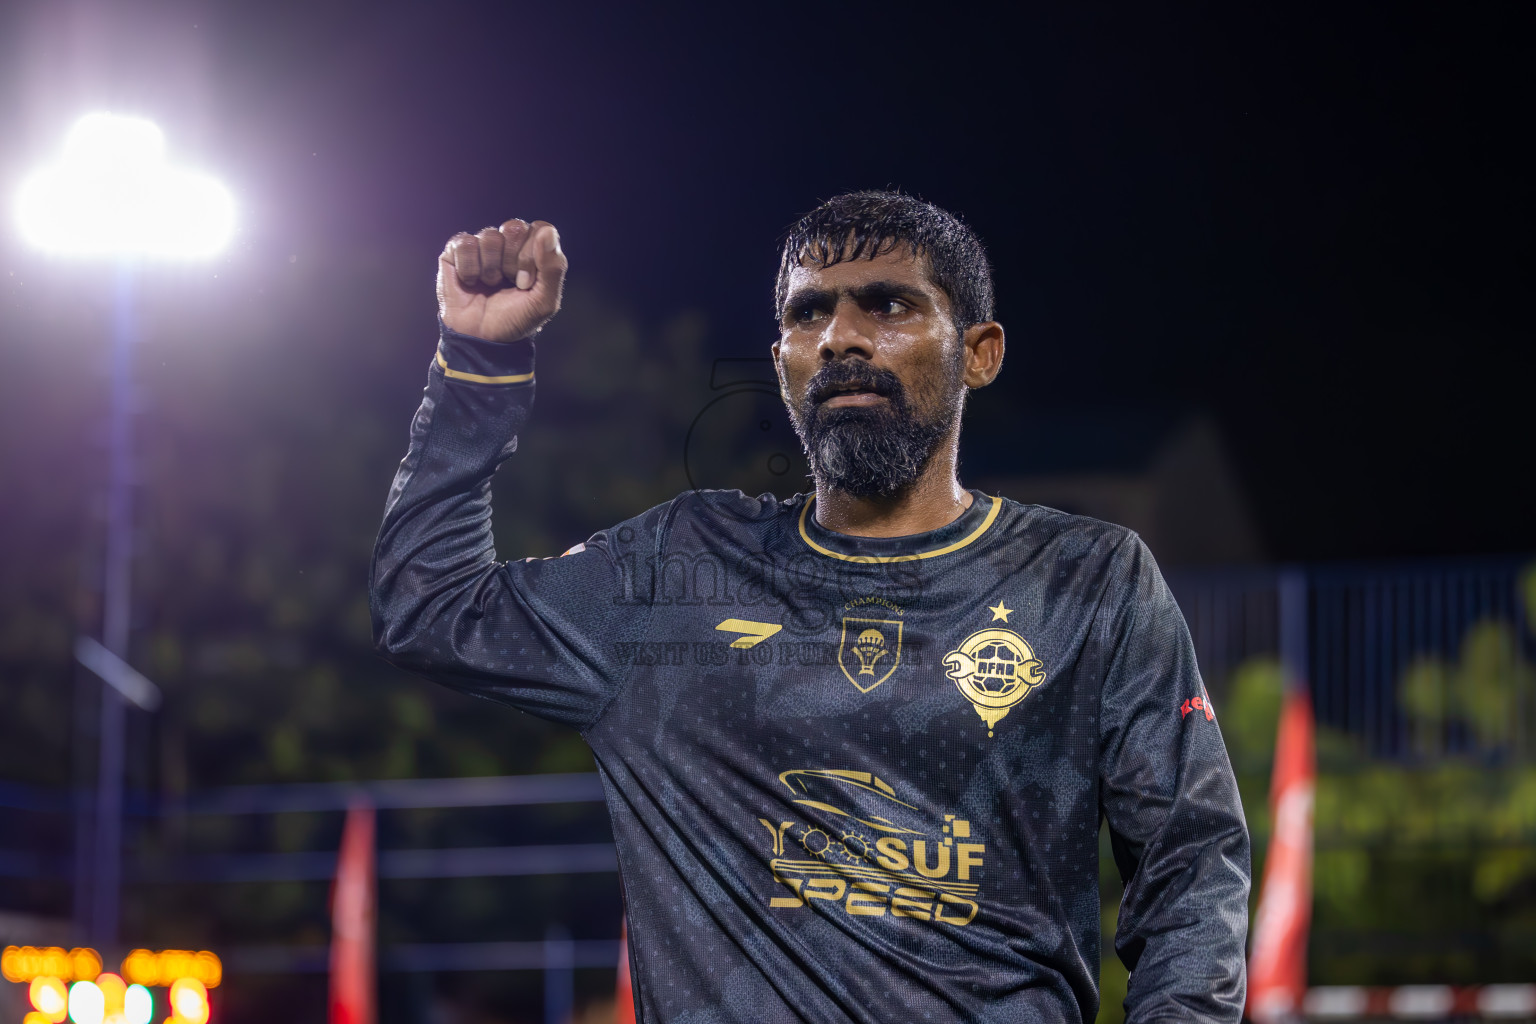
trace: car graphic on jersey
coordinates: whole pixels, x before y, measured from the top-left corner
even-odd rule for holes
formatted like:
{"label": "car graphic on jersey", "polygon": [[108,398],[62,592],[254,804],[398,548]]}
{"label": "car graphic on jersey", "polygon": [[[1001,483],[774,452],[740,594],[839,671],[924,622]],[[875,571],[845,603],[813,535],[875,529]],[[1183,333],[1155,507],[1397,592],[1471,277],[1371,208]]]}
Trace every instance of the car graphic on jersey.
{"label": "car graphic on jersey", "polygon": [[851,916],[904,918],[960,926],[971,923],[980,908],[974,898],[980,890],[971,873],[984,865],[985,843],[962,841],[972,839],[970,821],[946,813],[942,824],[925,819],[917,807],[900,799],[891,785],[869,772],[841,769],[795,769],[780,773],[779,780],[795,795],[790,802],[803,811],[800,820],[774,822],[766,818],[757,819],[768,831],[774,856],[769,865],[773,879],[794,895],[774,895],[769,900],[770,908],[807,908],[817,899],[825,909],[839,908]]}

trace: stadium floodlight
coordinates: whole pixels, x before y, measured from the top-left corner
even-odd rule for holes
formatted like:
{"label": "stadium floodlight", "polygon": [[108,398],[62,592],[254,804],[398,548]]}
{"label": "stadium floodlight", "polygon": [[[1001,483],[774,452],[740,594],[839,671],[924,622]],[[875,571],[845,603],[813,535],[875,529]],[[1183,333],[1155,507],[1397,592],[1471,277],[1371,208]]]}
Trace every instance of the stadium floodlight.
{"label": "stadium floodlight", "polygon": [[194,259],[212,256],[226,245],[235,230],[235,206],[227,189],[211,177],[170,164],[165,159],[163,133],[150,121],[105,113],[91,113],[80,119],[67,135],[62,158],[25,179],[18,194],[16,213],[21,234],[31,245],[56,254],[90,257],[145,257],[169,259]]}
{"label": "stadium floodlight", "polygon": [[[213,256],[228,243],[235,229],[235,207],[227,188],[207,175],[171,164],[166,158],[163,132],[149,120],[98,112],[85,115],[67,132],[61,157],[24,181],[16,197],[16,222],[23,238],[34,247],[62,256],[106,258],[116,263],[112,336],[107,527],[103,558],[102,640],[82,642],[77,653],[106,683],[100,705],[98,776],[91,830],[78,830],[75,844],[92,869],[75,871],[76,907],[89,909],[89,929],[103,948],[116,944],[120,908],[122,810],[124,785],[125,699],[151,711],[158,703],[158,690],[127,664],[131,616],[132,508],[132,422],[131,351],[138,330],[133,301],[136,267],[148,260],[188,260]],[[102,985],[84,989],[82,981],[70,993],[71,1014],[78,998],[87,1012],[118,1013],[120,1004],[101,1011]]]}

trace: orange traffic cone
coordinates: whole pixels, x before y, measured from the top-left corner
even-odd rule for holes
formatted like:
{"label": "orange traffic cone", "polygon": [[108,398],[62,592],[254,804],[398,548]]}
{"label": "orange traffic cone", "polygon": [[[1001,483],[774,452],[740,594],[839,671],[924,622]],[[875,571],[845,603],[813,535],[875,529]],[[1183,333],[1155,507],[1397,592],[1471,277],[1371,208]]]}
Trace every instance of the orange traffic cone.
{"label": "orange traffic cone", "polygon": [[364,803],[356,803],[348,810],[342,838],[332,902],[333,935],[330,954],[329,1024],[376,1024],[375,926],[376,918],[375,815],[373,807]]}
{"label": "orange traffic cone", "polygon": [[636,1024],[636,1017],[627,944],[627,919],[621,922],[621,935],[615,1004],[615,1024]]}
{"label": "orange traffic cone", "polygon": [[1255,921],[1249,969],[1248,1015],[1260,1024],[1299,1019],[1306,987],[1307,950],[1312,899],[1313,809],[1316,772],[1313,709],[1307,692],[1299,687],[1287,693],[1280,717],[1270,797],[1272,830]]}

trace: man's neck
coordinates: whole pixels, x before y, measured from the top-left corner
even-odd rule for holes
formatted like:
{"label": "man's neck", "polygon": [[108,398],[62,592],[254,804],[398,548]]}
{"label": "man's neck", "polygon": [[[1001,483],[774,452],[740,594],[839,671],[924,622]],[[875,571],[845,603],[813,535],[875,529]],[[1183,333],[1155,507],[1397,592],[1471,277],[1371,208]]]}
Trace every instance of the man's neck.
{"label": "man's neck", "polygon": [[958,484],[956,445],[945,445],[931,459],[918,479],[902,491],[887,497],[859,498],[817,481],[815,517],[819,525],[834,532],[859,537],[895,537],[929,532],[947,525],[957,519],[974,501],[973,495]]}

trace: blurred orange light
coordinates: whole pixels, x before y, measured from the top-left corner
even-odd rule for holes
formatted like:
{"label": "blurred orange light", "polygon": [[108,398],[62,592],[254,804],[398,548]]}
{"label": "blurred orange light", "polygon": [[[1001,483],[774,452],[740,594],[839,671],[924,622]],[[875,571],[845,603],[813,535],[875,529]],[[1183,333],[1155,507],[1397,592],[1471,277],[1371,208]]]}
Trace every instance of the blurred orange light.
{"label": "blurred orange light", "polygon": [[78,948],[67,951],[61,947],[13,946],[6,946],[0,956],[0,975],[10,982],[27,983],[38,977],[54,977],[64,981],[77,980],[92,980],[100,973],[101,965],[99,954],[94,949]]}
{"label": "blurred orange light", "polygon": [[22,1024],[53,1024],[63,1018],[53,1018],[39,1011],[34,1010],[27,1013],[22,1020]]}
{"label": "blurred orange light", "polygon": [[102,961],[98,952],[90,948],[77,948],[70,951],[69,955],[73,968],[73,976],[75,980],[93,980],[100,975],[102,968]]}
{"label": "blurred orange light", "polygon": [[29,998],[33,1009],[42,1014],[53,1024],[58,1024],[64,1020],[67,1015],[68,991],[63,981],[57,977],[39,976],[30,981]]}
{"label": "blurred orange light", "polygon": [[200,951],[195,955],[194,972],[191,976],[202,982],[208,988],[218,987],[222,980],[222,964],[218,956],[209,951]]}
{"label": "blurred orange light", "polygon": [[199,981],[193,978],[177,978],[170,987],[169,1000],[175,1024],[206,1024],[209,1017],[209,1006],[206,987]]}
{"label": "blurred orange light", "polygon": [[208,988],[218,987],[222,980],[222,963],[213,952],[169,949],[157,953],[147,949],[134,949],[123,961],[122,974],[130,982],[147,986],[169,985],[176,978],[190,978],[200,981]]}
{"label": "blurred orange light", "polygon": [[131,983],[149,986],[156,986],[160,984],[159,957],[152,951],[145,949],[133,949],[122,963],[122,976]]}
{"label": "blurred orange light", "polygon": [[104,1014],[109,1017],[114,1014],[122,1013],[125,1007],[125,1000],[127,984],[121,977],[113,973],[103,973],[96,980],[96,985],[102,992]]}

